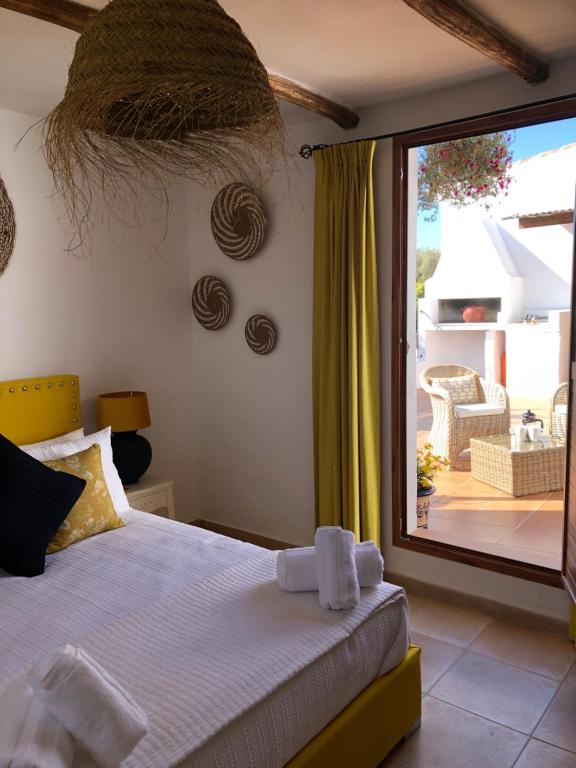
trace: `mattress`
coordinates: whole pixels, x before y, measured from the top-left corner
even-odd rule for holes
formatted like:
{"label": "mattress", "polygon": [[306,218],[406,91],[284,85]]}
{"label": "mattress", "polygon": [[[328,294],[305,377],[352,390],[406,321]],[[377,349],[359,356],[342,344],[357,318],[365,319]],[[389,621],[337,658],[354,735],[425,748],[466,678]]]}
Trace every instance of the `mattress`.
{"label": "mattress", "polygon": [[[124,514],[126,526],[75,544],[67,550],[48,556],[46,574],[30,580],[0,575],[0,612],[3,630],[0,634],[0,687],[24,673],[42,654],[70,641],[80,643],[108,626],[165,601],[197,585],[208,584],[221,573],[258,558],[262,552],[260,548],[190,526],[131,510]],[[250,707],[177,764],[184,768],[243,766],[247,768],[272,768],[283,765],[374,679],[401,662],[407,650],[408,638],[405,604],[402,591],[397,588],[385,606],[375,611],[347,637]],[[166,768],[177,763],[167,761]]]}

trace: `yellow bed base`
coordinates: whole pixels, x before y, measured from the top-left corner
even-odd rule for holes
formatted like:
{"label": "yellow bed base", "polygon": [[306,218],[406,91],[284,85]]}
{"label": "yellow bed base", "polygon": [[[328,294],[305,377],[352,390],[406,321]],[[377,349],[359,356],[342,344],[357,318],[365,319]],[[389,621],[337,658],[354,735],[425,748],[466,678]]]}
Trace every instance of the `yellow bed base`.
{"label": "yellow bed base", "polygon": [[13,442],[20,445],[46,440],[82,427],[80,404],[80,385],[78,376],[66,374],[58,374],[52,376],[0,382],[0,433]]}
{"label": "yellow bed base", "polygon": [[287,764],[287,768],[375,768],[405,736],[409,735],[420,723],[421,711],[420,648],[411,646],[403,662],[384,676],[378,678],[359,695]]}

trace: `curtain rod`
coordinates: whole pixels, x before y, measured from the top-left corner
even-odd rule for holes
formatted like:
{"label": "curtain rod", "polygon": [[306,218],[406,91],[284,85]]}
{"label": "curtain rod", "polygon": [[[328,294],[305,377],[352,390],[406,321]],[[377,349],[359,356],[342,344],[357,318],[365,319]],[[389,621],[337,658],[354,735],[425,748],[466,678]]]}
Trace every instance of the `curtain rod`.
{"label": "curtain rod", "polygon": [[[403,130],[391,133],[355,139],[343,142],[337,142],[333,144],[319,144],[313,145],[305,144],[300,147],[299,154],[303,159],[307,159],[311,157],[314,151],[320,150],[333,146],[345,145],[357,143],[364,141],[378,141],[405,135],[412,133],[442,128],[450,127],[457,124],[496,116],[509,114],[526,108],[543,106],[550,104],[571,100],[575,98],[576,94],[570,94],[563,96],[539,101],[499,110],[482,113],[468,117],[464,117],[451,120]],[[549,121],[559,120],[568,118],[558,117]]]}

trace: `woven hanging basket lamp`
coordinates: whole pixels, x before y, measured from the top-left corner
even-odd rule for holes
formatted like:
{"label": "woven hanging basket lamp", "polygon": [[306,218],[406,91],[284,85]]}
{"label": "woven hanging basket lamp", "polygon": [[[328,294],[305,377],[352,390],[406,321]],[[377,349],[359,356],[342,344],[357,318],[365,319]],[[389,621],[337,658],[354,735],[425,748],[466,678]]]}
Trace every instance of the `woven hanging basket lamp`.
{"label": "woven hanging basket lamp", "polygon": [[77,43],[63,100],[47,118],[45,129],[45,153],[58,190],[64,197],[76,222],[90,204],[90,182],[117,196],[122,181],[165,179],[167,173],[202,181],[244,177],[271,164],[283,152],[283,123],[265,69],[237,22],[225,13],[216,0],[111,0],[87,25]]}

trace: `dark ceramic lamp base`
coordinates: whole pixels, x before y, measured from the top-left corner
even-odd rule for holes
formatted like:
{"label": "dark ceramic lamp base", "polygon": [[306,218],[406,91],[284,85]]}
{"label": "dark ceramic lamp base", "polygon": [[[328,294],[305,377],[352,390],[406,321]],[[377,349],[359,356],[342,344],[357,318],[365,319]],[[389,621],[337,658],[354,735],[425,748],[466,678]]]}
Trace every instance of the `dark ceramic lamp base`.
{"label": "dark ceramic lamp base", "polygon": [[117,432],[112,434],[112,440],[113,460],[123,485],[135,485],[147,470],[151,462],[152,454],[150,443],[135,431],[128,432]]}

